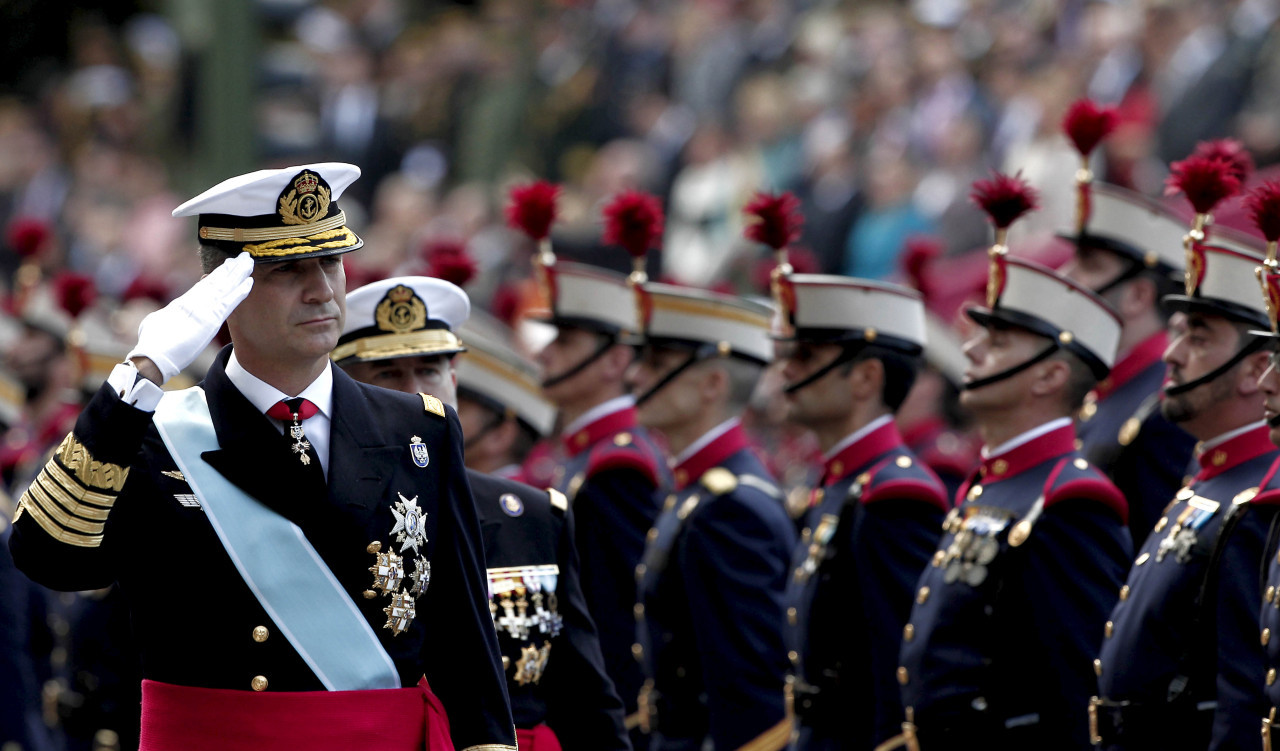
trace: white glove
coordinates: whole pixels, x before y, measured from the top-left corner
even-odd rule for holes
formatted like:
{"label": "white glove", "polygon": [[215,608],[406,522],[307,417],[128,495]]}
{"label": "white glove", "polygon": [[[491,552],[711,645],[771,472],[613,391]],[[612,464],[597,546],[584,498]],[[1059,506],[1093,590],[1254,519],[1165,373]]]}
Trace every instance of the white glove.
{"label": "white glove", "polygon": [[246,251],[229,259],[163,308],[147,315],[139,325],[138,342],[126,358],[146,357],[153,361],[167,381],[193,362],[212,340],[228,316],[249,293],[253,284],[254,259]]}

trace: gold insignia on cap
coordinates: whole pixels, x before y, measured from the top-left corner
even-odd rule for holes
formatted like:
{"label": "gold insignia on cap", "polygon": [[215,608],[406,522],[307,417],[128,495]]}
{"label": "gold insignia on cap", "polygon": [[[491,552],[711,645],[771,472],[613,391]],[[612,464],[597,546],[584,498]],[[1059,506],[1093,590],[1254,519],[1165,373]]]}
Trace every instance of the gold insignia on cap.
{"label": "gold insignia on cap", "polygon": [[1185,241],[1186,267],[1184,274],[1184,280],[1185,292],[1187,296],[1194,296],[1199,285],[1202,281],[1205,271],[1205,259],[1203,249],[1189,236]]}
{"label": "gold insignia on cap", "polygon": [[[1255,274],[1261,286],[1265,305],[1271,328],[1272,333],[1280,333],[1280,274],[1274,261],[1269,259],[1265,267],[1256,267]],[[1269,245],[1269,251],[1273,249]]]}
{"label": "gold insignia on cap", "polygon": [[293,179],[287,193],[280,195],[278,212],[282,222],[287,225],[297,225],[310,224],[318,221],[327,215],[330,203],[330,190],[320,183],[319,177],[309,170],[304,170]]}
{"label": "gold insignia on cap", "polygon": [[1059,341],[1063,344],[1071,344],[1074,340],[1074,334],[1070,331],[1061,331],[1058,336]]}
{"label": "gold insignia on cap", "polygon": [[1004,250],[998,250],[997,246],[989,249],[989,261],[988,278],[986,290],[986,300],[988,308],[995,308],[1003,291],[1006,281],[1006,269],[1004,261]]}
{"label": "gold insignia on cap", "polygon": [[401,284],[389,290],[375,309],[375,323],[378,329],[394,333],[405,333],[421,329],[426,325],[427,313],[425,304],[408,286]]}

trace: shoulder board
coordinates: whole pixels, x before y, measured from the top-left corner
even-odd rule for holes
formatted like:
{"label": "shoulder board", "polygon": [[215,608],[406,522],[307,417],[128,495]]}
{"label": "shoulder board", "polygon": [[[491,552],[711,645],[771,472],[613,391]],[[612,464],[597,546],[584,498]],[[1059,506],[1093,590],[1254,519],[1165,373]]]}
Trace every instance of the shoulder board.
{"label": "shoulder board", "polygon": [[621,469],[632,469],[640,472],[656,485],[659,481],[658,467],[656,458],[643,448],[643,444],[632,442],[620,446],[612,441],[603,441],[589,451],[585,474],[589,477],[603,471]]}
{"label": "shoulder board", "polygon": [[444,418],[446,415],[443,403],[438,398],[424,393],[420,393],[423,403],[425,411]]}
{"label": "shoulder board", "polygon": [[738,483],[745,487],[750,487],[772,498],[780,500],[783,498],[783,494],[775,483],[767,479],[753,475],[747,474],[742,474],[737,477]]}
{"label": "shoulder board", "polygon": [[725,495],[732,492],[738,487],[739,479],[733,472],[722,467],[713,467],[705,472],[700,478],[700,483],[714,495]]}
{"label": "shoulder board", "polygon": [[945,511],[950,509],[945,488],[932,470],[911,456],[903,454],[891,460],[887,460],[857,479],[863,486],[860,501],[865,504],[890,499],[905,499],[923,501],[934,505]]}
{"label": "shoulder board", "polygon": [[1107,507],[1123,522],[1128,523],[1128,504],[1122,492],[1098,469],[1081,457],[1076,457],[1071,459],[1064,459],[1055,472],[1051,473],[1043,490],[1045,497],[1044,509],[1048,509],[1056,503],[1074,499],[1095,501]]}
{"label": "shoulder board", "polygon": [[550,504],[554,510],[558,511],[560,515],[564,515],[568,510],[569,505],[567,497],[565,494],[553,488],[547,488],[546,491],[548,493]]}

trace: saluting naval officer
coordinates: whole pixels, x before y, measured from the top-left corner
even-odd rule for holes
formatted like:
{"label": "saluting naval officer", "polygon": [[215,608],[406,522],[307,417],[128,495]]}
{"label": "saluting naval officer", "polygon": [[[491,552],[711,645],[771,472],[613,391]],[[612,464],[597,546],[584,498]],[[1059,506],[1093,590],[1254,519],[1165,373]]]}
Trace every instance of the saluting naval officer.
{"label": "saluting naval officer", "polygon": [[[462,464],[462,438],[455,413],[434,397],[398,394],[357,383],[329,362],[346,314],[342,254],[361,247],[337,201],[360,172],[352,164],[322,163],[246,174],[225,181],[177,208],[174,216],[197,216],[204,278],[171,304],[145,318],[127,362],[117,366],[19,504],[10,545],[18,566],[49,587],[78,590],[121,584],[142,651],[142,749],[423,749],[515,750],[515,740],[496,635],[489,615],[479,524]],[[232,338],[198,387],[164,395],[159,387],[193,360],[226,321]]]}
{"label": "saluting naval officer", "polygon": [[847,277],[780,273],[774,285],[780,308],[779,347],[788,420],[813,430],[823,452],[820,483],[810,496],[800,540],[794,551],[787,592],[787,647],[793,674],[791,689],[798,728],[795,747],[800,751],[870,750],[901,732],[903,712],[896,682],[897,656],[917,580],[935,550],[948,504],[943,483],[905,444],[893,416],[911,389],[925,342],[925,310],[918,292],[896,285]]}
{"label": "saluting naval officer", "polygon": [[1002,230],[991,253],[986,307],[966,311],[981,327],[965,347],[970,362],[960,401],[973,415],[984,444],[981,468],[961,490],[960,505],[948,514],[937,551],[921,577],[903,643],[898,675],[905,707],[904,739],[908,748],[931,750],[979,745],[989,749],[1079,749],[1089,745],[1085,712],[1096,681],[1092,667],[1102,635],[1102,626],[1115,601],[1131,556],[1124,497],[1104,475],[1074,450],[1073,412],[1112,364],[1121,327],[1114,311],[1094,293],[1046,268],[1005,254]]}
{"label": "saluting naval officer", "polygon": [[[1163,296],[1177,292],[1186,266],[1182,240],[1186,226],[1165,205],[1114,185],[1093,183],[1086,152],[1077,174],[1077,209],[1075,226],[1060,235],[1074,244],[1074,255],[1059,272],[1087,287],[1108,301],[1122,319],[1115,366],[1087,396],[1079,414],[1077,428],[1082,454],[1111,478],[1129,502],[1129,525],[1135,547],[1140,547],[1181,482],[1191,458],[1194,437],[1162,415],[1161,406],[1165,367],[1160,358],[1168,344],[1166,330],[1169,314],[1160,304]],[[1071,107],[1064,124],[1069,136],[1105,132],[1089,124],[1114,119],[1113,112],[1084,99]]]}
{"label": "saluting naval officer", "polygon": [[[543,492],[525,484],[467,469],[479,517],[488,574],[489,610],[498,634],[520,749],[531,751],[568,751],[630,750],[623,724],[622,704],[604,670],[598,639],[582,597],[572,533],[573,523],[565,497],[559,491]],[[493,344],[474,338],[465,344],[455,333],[470,315],[470,300],[460,287],[441,279],[412,276],[387,279],[363,286],[347,295],[347,321],[331,358],[359,382],[404,392],[429,394],[454,407],[457,401],[458,375],[454,368],[455,357],[492,357]]]}
{"label": "saluting naval officer", "polygon": [[1259,686],[1263,650],[1257,635],[1265,541],[1277,507],[1256,499],[1262,480],[1280,458],[1280,452],[1270,441],[1258,382],[1267,365],[1267,354],[1248,330],[1268,326],[1267,311],[1257,289],[1254,272],[1264,260],[1257,249],[1218,230],[1209,245],[1193,244],[1190,253],[1185,292],[1163,298],[1172,312],[1172,340],[1163,357],[1168,367],[1162,411],[1196,438],[1197,470],[1191,480],[1173,495],[1138,554],[1106,627],[1098,667],[1098,694],[1089,712],[1095,743],[1108,750],[1162,747],[1229,749],[1252,747],[1257,743],[1257,718],[1266,710]]}
{"label": "saluting naval officer", "polygon": [[[550,311],[531,317],[554,325],[556,337],[537,354],[544,396],[559,408],[561,462],[555,471],[555,488],[565,494],[575,514],[576,542],[581,562],[582,586],[592,618],[597,625],[606,668],[626,706],[626,726],[636,747],[643,748],[647,738],[639,727],[637,701],[644,679],[635,651],[636,566],[640,564],[647,533],[658,514],[661,491],[670,486],[670,475],[661,450],[637,420],[635,404],[624,378],[635,357],[632,340],[638,329],[637,311],[624,276],[581,264],[560,262],[555,258],[549,238],[539,230],[529,234],[540,242],[533,268]],[[543,182],[513,192],[516,207],[541,188],[553,190]]]}
{"label": "saluting naval officer", "polygon": [[649,535],[638,578],[640,593],[635,612],[647,681],[641,707],[651,733],[650,751],[700,751],[709,739],[713,749],[785,749],[792,729],[784,704],[786,662],[782,631],[787,564],[796,533],[775,483],[739,422],[764,366],[772,357],[771,306],[727,295],[638,281],[633,287],[642,317],[643,351],[632,375],[641,423],[666,436],[675,485]]}

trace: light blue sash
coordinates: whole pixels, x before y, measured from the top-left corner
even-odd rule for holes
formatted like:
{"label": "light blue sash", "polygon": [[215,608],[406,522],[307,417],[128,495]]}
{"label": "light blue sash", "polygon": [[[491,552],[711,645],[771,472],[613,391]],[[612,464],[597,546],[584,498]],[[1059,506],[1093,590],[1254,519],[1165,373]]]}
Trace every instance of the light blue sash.
{"label": "light blue sash", "polygon": [[401,688],[398,672],[370,625],[299,528],[234,485],[201,458],[202,452],[219,449],[204,391],[195,387],[165,394],[155,411],[154,424],[241,576],[272,620],[329,691]]}

